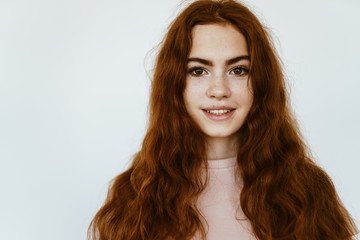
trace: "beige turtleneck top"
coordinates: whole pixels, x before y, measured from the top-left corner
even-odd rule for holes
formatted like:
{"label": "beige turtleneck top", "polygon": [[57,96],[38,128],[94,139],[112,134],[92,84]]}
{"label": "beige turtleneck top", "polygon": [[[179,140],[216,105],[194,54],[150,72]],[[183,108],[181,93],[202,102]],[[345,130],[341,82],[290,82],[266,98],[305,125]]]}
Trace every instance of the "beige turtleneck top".
{"label": "beige turtleneck top", "polygon": [[207,224],[203,223],[207,232],[206,240],[254,240],[256,239],[252,232],[250,223],[241,209],[239,199],[242,186],[242,180],[239,171],[237,170],[236,157],[213,160],[208,160],[209,170],[209,180],[208,185],[198,200],[197,203],[198,208],[206,220]]}

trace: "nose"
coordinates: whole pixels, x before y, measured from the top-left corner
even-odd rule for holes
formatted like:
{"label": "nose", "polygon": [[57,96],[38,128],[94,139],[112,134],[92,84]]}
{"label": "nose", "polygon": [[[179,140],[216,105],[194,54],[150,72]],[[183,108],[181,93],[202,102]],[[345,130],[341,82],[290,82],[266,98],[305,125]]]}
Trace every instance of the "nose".
{"label": "nose", "polygon": [[217,77],[212,80],[207,90],[207,93],[208,97],[213,98],[220,100],[224,98],[226,98],[230,97],[231,92],[227,82],[227,79],[223,77]]}

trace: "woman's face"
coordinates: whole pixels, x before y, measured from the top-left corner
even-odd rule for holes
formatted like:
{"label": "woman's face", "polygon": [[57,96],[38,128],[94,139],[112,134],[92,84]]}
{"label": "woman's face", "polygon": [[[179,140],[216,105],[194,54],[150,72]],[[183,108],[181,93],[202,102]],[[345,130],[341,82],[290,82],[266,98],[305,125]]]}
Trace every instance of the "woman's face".
{"label": "woman's face", "polygon": [[192,118],[199,126],[208,138],[230,138],[234,137],[243,124],[252,104],[253,100],[252,90],[249,79],[249,58],[246,41],[243,35],[230,24],[210,24],[206,25],[196,25],[192,31],[192,47],[188,59],[187,68],[186,87],[184,91],[184,100],[187,111]]}

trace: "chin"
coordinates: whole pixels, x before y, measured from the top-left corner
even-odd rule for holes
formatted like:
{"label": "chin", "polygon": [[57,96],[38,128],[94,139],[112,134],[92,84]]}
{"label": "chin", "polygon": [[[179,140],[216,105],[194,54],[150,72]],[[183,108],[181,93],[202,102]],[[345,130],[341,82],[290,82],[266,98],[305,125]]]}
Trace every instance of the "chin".
{"label": "chin", "polygon": [[234,136],[235,133],[233,132],[226,132],[222,131],[217,132],[209,131],[204,131],[205,135],[210,138],[226,138]]}

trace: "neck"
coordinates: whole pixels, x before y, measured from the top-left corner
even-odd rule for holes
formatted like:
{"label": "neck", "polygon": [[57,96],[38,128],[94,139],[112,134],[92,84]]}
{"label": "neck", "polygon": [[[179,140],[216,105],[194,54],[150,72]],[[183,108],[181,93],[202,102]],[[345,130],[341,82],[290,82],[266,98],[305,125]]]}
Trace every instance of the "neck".
{"label": "neck", "polygon": [[234,157],[237,155],[238,145],[238,140],[236,136],[232,136],[228,137],[210,138],[210,136],[207,140],[207,158],[208,160],[221,159],[227,158]]}

